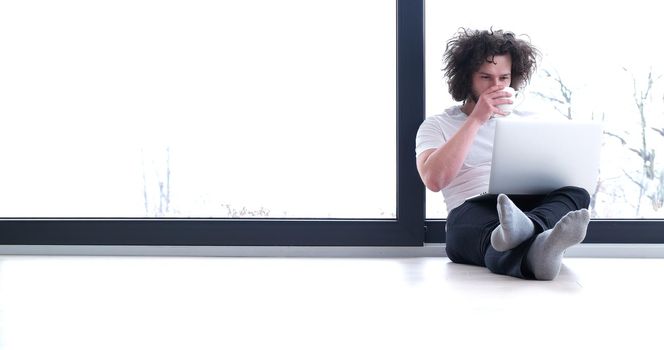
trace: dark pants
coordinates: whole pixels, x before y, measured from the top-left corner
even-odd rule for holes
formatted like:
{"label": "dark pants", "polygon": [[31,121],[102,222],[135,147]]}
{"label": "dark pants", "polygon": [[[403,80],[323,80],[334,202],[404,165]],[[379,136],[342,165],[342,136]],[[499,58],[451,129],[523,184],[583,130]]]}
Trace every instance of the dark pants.
{"label": "dark pants", "polygon": [[545,195],[512,195],[508,197],[533,221],[535,228],[535,235],[518,246],[506,252],[498,252],[491,246],[490,239],[492,231],[500,224],[497,211],[497,195],[478,201],[467,201],[449,213],[446,226],[446,254],[453,262],[458,263],[485,266],[494,273],[507,275],[527,279],[535,279],[526,262],[526,258],[529,248],[538,234],[553,227],[568,212],[589,207],[590,197],[586,190],[578,187],[564,187]]}

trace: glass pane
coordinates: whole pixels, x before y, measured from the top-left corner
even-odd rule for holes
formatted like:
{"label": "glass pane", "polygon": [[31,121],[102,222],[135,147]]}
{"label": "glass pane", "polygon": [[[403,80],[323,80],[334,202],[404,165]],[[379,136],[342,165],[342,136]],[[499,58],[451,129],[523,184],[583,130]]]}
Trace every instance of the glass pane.
{"label": "glass pane", "polygon": [[259,217],[394,218],[396,211],[396,115],[395,2],[378,0],[310,1],[233,1],[179,0],[166,2],[146,0],[99,2],[29,0],[0,2],[0,158],[3,170],[0,185],[0,217]]}
{"label": "glass pane", "polygon": [[[626,6],[611,3],[602,8],[602,16],[588,16],[598,10],[592,4],[575,1],[559,1],[539,10],[527,1],[506,1],[499,5],[483,0],[472,4],[477,8],[491,8],[491,11],[468,11],[465,4],[441,0],[426,0],[426,115],[433,115],[456,103],[449,97],[441,68],[446,41],[454,35],[459,27],[479,29],[503,29],[526,35],[543,53],[537,74],[527,88],[527,97],[522,107],[548,111],[571,119],[604,121],[604,132],[601,171],[591,209],[594,218],[664,218],[664,156],[654,151],[664,149],[664,48],[660,43],[664,31],[660,24],[660,17],[650,1],[638,0]],[[427,218],[442,218],[448,215],[440,194],[427,191]]]}

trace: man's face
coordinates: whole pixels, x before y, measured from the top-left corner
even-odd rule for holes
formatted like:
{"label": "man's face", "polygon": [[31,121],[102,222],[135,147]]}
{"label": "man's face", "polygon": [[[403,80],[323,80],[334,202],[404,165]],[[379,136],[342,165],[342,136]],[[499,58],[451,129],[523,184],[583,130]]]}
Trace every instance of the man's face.
{"label": "man's face", "polygon": [[510,86],[511,82],[511,71],[512,63],[510,54],[507,54],[493,57],[493,62],[486,62],[482,64],[477,72],[473,73],[472,78],[472,87],[473,99],[476,103],[479,98],[479,95],[487,89],[499,85],[502,87]]}

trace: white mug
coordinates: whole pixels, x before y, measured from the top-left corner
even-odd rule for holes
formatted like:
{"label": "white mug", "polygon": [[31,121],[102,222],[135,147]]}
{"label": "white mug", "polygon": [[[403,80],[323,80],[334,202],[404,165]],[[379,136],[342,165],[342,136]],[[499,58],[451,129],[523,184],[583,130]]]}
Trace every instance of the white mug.
{"label": "white mug", "polygon": [[510,104],[501,104],[496,106],[502,110],[502,111],[507,113],[511,113],[513,109],[517,107],[523,100],[523,94],[518,91],[516,91],[511,87],[508,86],[504,88],[500,91],[505,91],[510,93],[513,95],[509,97],[503,97],[512,101],[512,103]]}

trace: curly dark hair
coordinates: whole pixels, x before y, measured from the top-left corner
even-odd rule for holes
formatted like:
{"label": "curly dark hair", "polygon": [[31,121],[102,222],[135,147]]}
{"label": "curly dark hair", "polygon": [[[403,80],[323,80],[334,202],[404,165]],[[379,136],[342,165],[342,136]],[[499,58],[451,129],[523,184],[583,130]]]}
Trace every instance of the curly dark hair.
{"label": "curly dark hair", "polygon": [[512,60],[511,81],[511,87],[518,89],[527,84],[536,68],[536,62],[539,52],[530,42],[516,37],[514,33],[500,30],[473,30],[461,28],[453,38],[448,41],[444,58],[444,69],[448,82],[449,91],[455,101],[463,101],[472,96],[472,76],[484,62],[494,62],[494,56],[499,55],[509,54]]}

